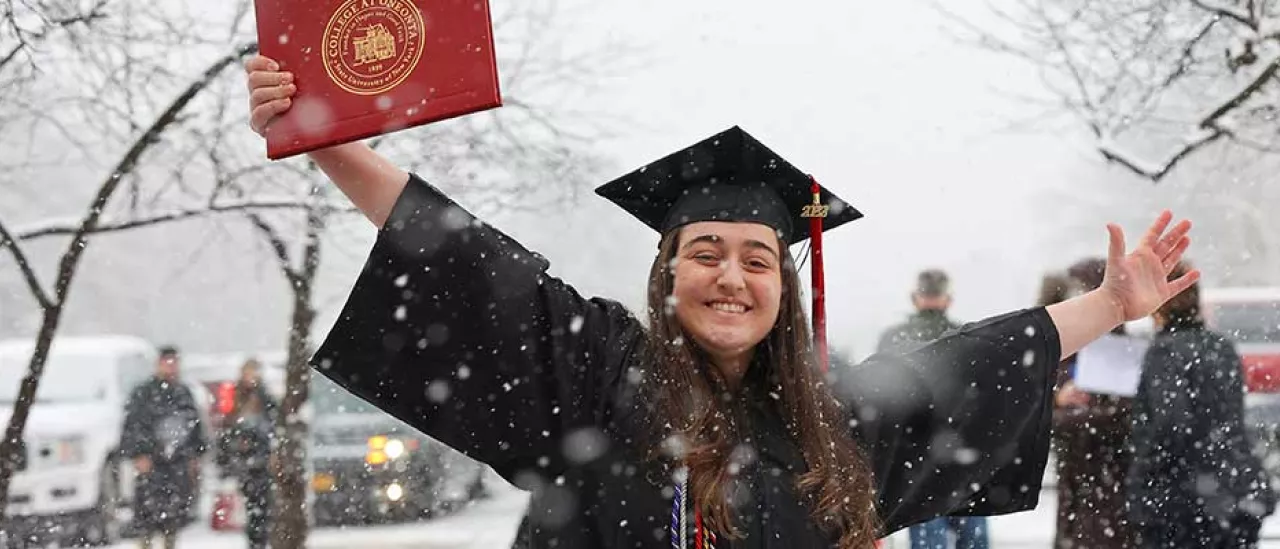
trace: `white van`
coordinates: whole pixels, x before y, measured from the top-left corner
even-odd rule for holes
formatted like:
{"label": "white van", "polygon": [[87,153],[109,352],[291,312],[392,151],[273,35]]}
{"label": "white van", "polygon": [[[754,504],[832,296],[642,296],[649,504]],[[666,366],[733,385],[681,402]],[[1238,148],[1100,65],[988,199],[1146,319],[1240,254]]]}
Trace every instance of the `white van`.
{"label": "white van", "polygon": [[[148,341],[130,336],[103,336],[99,337],[61,337],[54,340],[25,430],[19,466],[11,481],[6,529],[11,535],[36,536],[42,541],[96,545],[109,544],[119,537],[128,502],[132,497],[134,472],[131,463],[120,458],[118,450],[126,403],[132,390],[155,372],[156,348]],[[33,340],[0,341],[0,421],[8,422],[33,349]],[[209,398],[203,387],[188,383],[202,410],[200,403]]]}

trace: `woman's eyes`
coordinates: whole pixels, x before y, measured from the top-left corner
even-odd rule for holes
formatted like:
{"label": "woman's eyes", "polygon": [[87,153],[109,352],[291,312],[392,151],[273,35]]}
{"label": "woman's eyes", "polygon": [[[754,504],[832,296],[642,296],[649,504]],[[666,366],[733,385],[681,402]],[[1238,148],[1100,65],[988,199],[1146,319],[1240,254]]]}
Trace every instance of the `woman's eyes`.
{"label": "woman's eyes", "polygon": [[[714,265],[722,259],[716,254],[708,252],[702,252],[691,256],[694,260],[704,264],[709,264]],[[745,261],[745,265],[749,268],[757,270],[767,270],[771,268],[771,263],[766,260],[758,258],[749,258]]]}

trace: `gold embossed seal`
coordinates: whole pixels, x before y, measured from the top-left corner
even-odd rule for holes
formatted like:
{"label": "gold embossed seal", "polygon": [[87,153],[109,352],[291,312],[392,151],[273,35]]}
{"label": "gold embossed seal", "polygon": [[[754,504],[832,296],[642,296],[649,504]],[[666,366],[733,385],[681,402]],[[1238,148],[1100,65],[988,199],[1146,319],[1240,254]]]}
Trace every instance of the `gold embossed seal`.
{"label": "gold embossed seal", "polygon": [[334,83],[353,94],[372,95],[389,91],[404,81],[416,67],[422,55],[424,36],[424,22],[420,10],[410,0],[346,0],[333,13],[323,35],[322,59],[327,73]]}

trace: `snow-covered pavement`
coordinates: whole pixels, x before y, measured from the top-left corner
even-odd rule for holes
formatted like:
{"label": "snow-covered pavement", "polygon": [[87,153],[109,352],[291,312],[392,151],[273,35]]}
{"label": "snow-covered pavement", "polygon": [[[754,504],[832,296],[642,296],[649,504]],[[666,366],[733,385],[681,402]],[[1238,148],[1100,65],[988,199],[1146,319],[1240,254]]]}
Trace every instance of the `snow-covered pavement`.
{"label": "snow-covered pavement", "polygon": [[[406,525],[329,529],[316,529],[310,536],[308,546],[317,549],[348,549],[371,547],[390,549],[509,549],[527,500],[527,495],[512,488],[496,488],[494,496],[448,517]],[[1032,511],[989,519],[992,532],[992,547],[996,549],[1050,549],[1053,532],[1055,497],[1052,491],[1044,491],[1040,507]],[[193,527],[182,534],[179,545],[183,549],[240,549],[246,546],[241,535],[232,533],[217,533]],[[1272,516],[1264,528],[1262,549],[1280,549],[1280,518]],[[906,531],[891,536],[885,549],[907,549]],[[132,549],[137,543],[116,544],[112,549]]]}
{"label": "snow-covered pavement", "polygon": [[[384,549],[472,549],[509,548],[528,500],[528,495],[513,488],[501,487],[494,490],[494,495],[454,514],[438,519],[403,525],[340,528],[317,528],[309,534],[308,547],[315,549],[338,549],[378,547]],[[182,549],[241,549],[247,547],[243,535],[236,533],[213,532],[206,528],[193,526],[182,533],[178,545]],[[109,549],[135,549],[137,545],[135,541],[114,545]]]}

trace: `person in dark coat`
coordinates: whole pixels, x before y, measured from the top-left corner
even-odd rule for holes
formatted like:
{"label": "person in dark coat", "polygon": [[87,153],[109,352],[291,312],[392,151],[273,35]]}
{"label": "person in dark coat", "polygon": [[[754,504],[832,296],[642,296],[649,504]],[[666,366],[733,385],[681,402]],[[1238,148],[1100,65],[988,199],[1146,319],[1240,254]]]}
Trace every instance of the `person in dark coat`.
{"label": "person in dark coat", "polygon": [[166,548],[174,548],[178,531],[193,520],[192,510],[198,496],[199,460],[206,450],[207,444],[200,413],[192,393],[178,378],[179,358],[177,350],[171,346],[160,349],[156,375],[135,388],[128,399],[120,447],[123,455],[132,460],[138,473],[133,509],[141,547],[150,548],[153,536],[160,536]]}
{"label": "person in dark coat", "polygon": [[[883,352],[902,352],[912,347],[938,339],[947,332],[959,328],[960,324],[949,318],[947,313],[952,301],[949,276],[939,269],[929,269],[918,274],[915,290],[911,294],[912,303],[916,310],[906,321],[890,328],[882,336],[876,351]],[[909,527],[909,536],[912,549],[945,549],[952,546],[948,540],[948,531],[955,533],[957,549],[986,549],[989,545],[989,532],[986,517],[975,516],[971,517],[942,517]]]}
{"label": "person in dark coat", "polygon": [[[790,247],[805,240],[810,221],[830,230],[861,215],[738,127],[732,128],[597,189],[661,235],[650,278],[646,323],[614,300],[582,297],[570,284],[548,274],[548,261],[472,215],[428,183],[397,168],[362,143],[345,144],[309,154],[380,229],[377,241],[337,321],[312,359],[315,371],[410,425],[484,463],[531,494],[530,543],[537,548],[719,547],[724,548],[866,548],[883,535],[938,516],[1002,514],[1034,508],[1048,452],[1052,389],[1059,360],[1123,321],[1148,314],[1195,276],[1170,284],[1161,263],[1182,254],[1190,224],[1170,226],[1171,214],[1163,213],[1137,249],[1126,256],[1119,227],[1113,226],[1109,282],[1098,291],[1052,307],[1017,311],[980,321],[905,354],[883,353],[824,377],[815,354]],[[252,126],[261,132],[289,106],[294,89],[271,59],[256,56],[248,62]]]}
{"label": "person in dark coat", "polygon": [[264,388],[260,375],[260,364],[255,360],[249,360],[244,365],[234,393],[233,407],[219,440],[221,446],[218,453],[221,468],[238,479],[246,510],[245,531],[249,549],[266,549],[269,535],[268,529],[272,504],[272,477],[271,468],[277,405]]}
{"label": "person in dark coat", "polygon": [[[1212,549],[1257,547],[1262,520],[1274,512],[1276,498],[1260,460],[1252,453],[1244,423],[1242,363],[1231,341],[1206,327],[1201,314],[1199,287],[1192,286],[1159,309],[1154,316],[1158,331],[1144,359],[1143,370],[1134,404],[1132,440],[1135,454],[1128,476],[1128,501],[1133,524],[1137,526],[1139,547],[1155,549],[1194,547]],[[1174,275],[1188,270],[1180,264]]]}
{"label": "person in dark coat", "polygon": [[936,339],[946,332],[961,327],[958,323],[948,317],[948,311],[951,305],[950,282],[948,275],[939,269],[929,269],[918,274],[916,286],[911,295],[912,304],[915,310],[905,321],[889,328],[883,333],[877,346],[877,352],[900,351],[913,346]]}
{"label": "person in dark coat", "polygon": [[[1057,454],[1058,504],[1054,548],[1059,549],[1084,549],[1131,548],[1135,543],[1125,504],[1125,480],[1131,460],[1129,445],[1132,399],[1128,397],[1085,392],[1074,385],[1075,357],[1069,357],[1059,372],[1059,385],[1054,413],[1054,446]],[[1078,261],[1067,269],[1065,294],[1092,291],[1102,284],[1106,263],[1104,258],[1089,258]],[[1125,330],[1123,324],[1112,331],[1113,335],[1124,336]]]}

